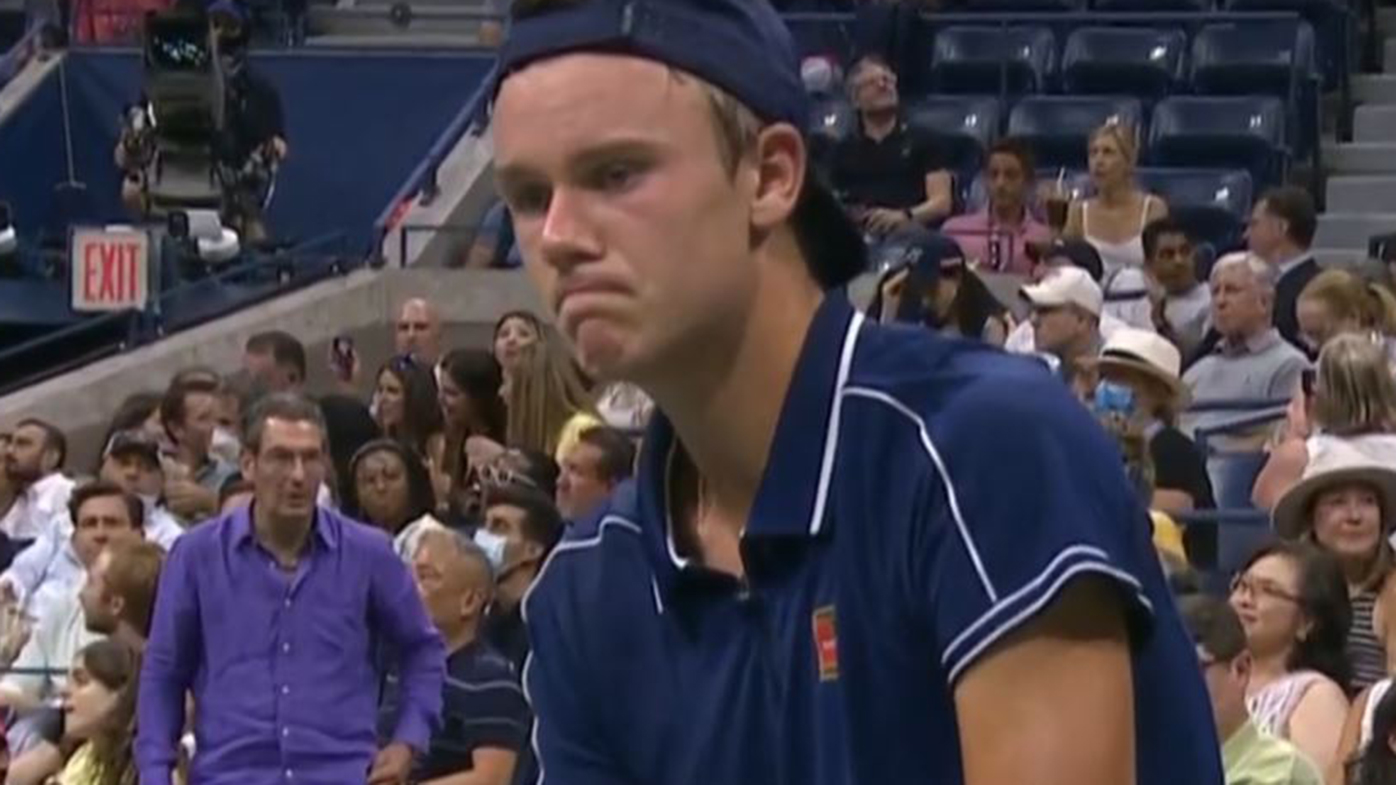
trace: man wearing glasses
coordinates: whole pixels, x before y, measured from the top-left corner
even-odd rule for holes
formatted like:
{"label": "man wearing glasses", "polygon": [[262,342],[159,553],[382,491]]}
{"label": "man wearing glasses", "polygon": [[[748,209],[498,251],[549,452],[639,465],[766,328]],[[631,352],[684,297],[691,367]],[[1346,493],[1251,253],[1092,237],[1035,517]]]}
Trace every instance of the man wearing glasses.
{"label": "man wearing glasses", "polygon": [[[1253,662],[1247,648],[1245,632],[1235,612],[1225,600],[1204,596],[1190,596],[1180,600],[1180,610],[1184,623],[1194,640],[1221,741],[1226,782],[1250,785],[1320,785],[1322,779],[1313,763],[1291,743],[1261,731],[1252,721],[1245,701]],[[1258,587],[1246,582],[1248,590],[1277,592],[1274,587]]]}

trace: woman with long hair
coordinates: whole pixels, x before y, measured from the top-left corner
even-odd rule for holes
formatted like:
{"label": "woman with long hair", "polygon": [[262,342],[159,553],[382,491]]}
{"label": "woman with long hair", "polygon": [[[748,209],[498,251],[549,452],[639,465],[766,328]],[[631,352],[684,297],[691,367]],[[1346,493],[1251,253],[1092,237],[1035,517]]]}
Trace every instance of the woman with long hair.
{"label": "woman with long hair", "polygon": [[1356,333],[1381,336],[1386,339],[1396,334],[1396,297],[1381,284],[1367,281],[1349,270],[1331,269],[1321,273],[1306,285],[1297,302],[1296,311],[1301,333],[1310,350],[1318,351],[1332,338],[1345,333]]}
{"label": "woman with long hair", "polygon": [[1290,405],[1284,429],[1253,487],[1252,500],[1263,509],[1273,509],[1283,495],[1298,482],[1312,455],[1321,450],[1326,442],[1336,439],[1349,442],[1376,459],[1396,462],[1396,381],[1391,372],[1383,345],[1362,334],[1344,333],[1329,340],[1320,353],[1316,371],[1308,376]]}
{"label": "woman with long hair", "polygon": [[385,363],[378,371],[376,388],[371,409],[384,437],[397,440],[420,455],[430,455],[430,441],[442,434],[442,421],[437,389],[432,369],[409,356],[397,356]]}
{"label": "woman with long hair", "polygon": [[[957,240],[948,236],[919,229],[901,233],[885,245],[883,252],[892,268],[880,283],[877,294],[868,313],[884,322],[909,318],[914,313],[925,326],[942,334],[980,341],[1002,347],[1012,326],[1008,312],[973,270],[967,269],[965,256]],[[916,298],[914,303],[904,302],[907,298]]]}
{"label": "woman with long hair", "polygon": [[1278,542],[1260,549],[1245,564],[1233,582],[1229,599],[1245,629],[1253,664],[1247,703],[1258,728],[1292,742],[1323,771],[1335,760],[1342,722],[1349,708],[1345,691],[1352,674],[1345,649],[1352,616],[1346,583],[1339,565],[1331,556],[1309,544],[1300,542]]}
{"label": "woman with long hair", "polygon": [[507,398],[507,442],[510,447],[538,450],[553,456],[558,461],[573,446],[584,430],[601,424],[594,405],[594,400],[575,364],[556,340],[539,340],[523,351],[521,361],[513,372]]}
{"label": "woman with long hair", "polygon": [[1111,117],[1088,138],[1088,166],[1095,195],[1070,204],[1064,235],[1086,241],[1099,252],[1104,269],[1101,285],[1107,297],[1106,313],[1140,329],[1153,329],[1152,311],[1144,267],[1143,229],[1151,222],[1168,215],[1168,206],[1163,199],[1142,189],[1136,178],[1138,155],[1138,132],[1134,127]]}
{"label": "woman with long hair", "polygon": [[439,513],[459,509],[459,496],[464,490],[474,459],[482,460],[502,447],[507,432],[507,416],[505,404],[500,392],[503,383],[502,370],[492,352],[476,349],[457,349],[448,353],[441,362],[439,377],[439,402],[444,424],[444,439],[440,441],[441,450],[430,457],[429,465]]}
{"label": "woman with long hair", "polygon": [[413,538],[408,529],[417,522],[430,515],[435,505],[430,478],[421,458],[400,442],[392,439],[379,439],[364,445],[351,459],[343,499],[343,511],[352,518],[382,529],[393,538],[398,551],[410,557]]}
{"label": "woman with long hair", "polygon": [[525,351],[535,344],[545,339],[543,326],[539,318],[532,312],[525,310],[508,311],[498,319],[493,332],[492,344],[492,352],[501,369],[503,382],[500,394],[507,398],[514,372],[523,363]]}
{"label": "woman with long hair", "polygon": [[[62,768],[48,781],[57,785],[136,785],[138,778],[132,752],[139,656],[128,647],[109,638],[89,644],[77,654],[68,682],[63,691],[64,739],[60,745]],[[10,781],[40,782],[47,774],[37,772],[28,763],[45,755],[43,750],[34,750],[17,760]]]}
{"label": "woman with long hair", "polygon": [[1364,706],[1360,714],[1355,706],[1361,740],[1360,751],[1350,760],[1346,773],[1345,785],[1396,785],[1396,693],[1388,689],[1377,699]]}

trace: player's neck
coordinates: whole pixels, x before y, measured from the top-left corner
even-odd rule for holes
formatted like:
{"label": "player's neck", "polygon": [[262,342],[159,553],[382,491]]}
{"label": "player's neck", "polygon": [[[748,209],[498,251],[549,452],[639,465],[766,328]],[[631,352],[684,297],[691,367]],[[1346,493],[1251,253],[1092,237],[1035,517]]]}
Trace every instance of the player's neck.
{"label": "player's neck", "polygon": [[702,357],[685,357],[685,372],[674,379],[674,385],[652,385],[656,403],[669,419],[704,489],[704,523],[716,522],[739,533],[743,527],[763,475],[777,422],[811,321],[824,294],[801,268],[797,271],[766,269],[760,277],[759,289],[747,319]]}

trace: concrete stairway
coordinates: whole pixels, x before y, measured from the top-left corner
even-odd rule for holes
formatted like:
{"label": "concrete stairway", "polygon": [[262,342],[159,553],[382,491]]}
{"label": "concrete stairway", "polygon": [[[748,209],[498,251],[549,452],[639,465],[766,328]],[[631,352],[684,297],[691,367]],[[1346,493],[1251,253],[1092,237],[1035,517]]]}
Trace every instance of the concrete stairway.
{"label": "concrete stairway", "polygon": [[1324,145],[1325,162],[1329,175],[1327,186],[1327,212],[1321,216],[1315,246],[1318,258],[1329,263],[1348,263],[1364,258],[1368,238],[1374,234],[1396,231],[1396,7],[1378,9],[1378,28],[1385,37],[1383,73],[1355,75],[1353,79],[1354,98],[1359,102],[1354,115],[1354,140],[1350,143]]}

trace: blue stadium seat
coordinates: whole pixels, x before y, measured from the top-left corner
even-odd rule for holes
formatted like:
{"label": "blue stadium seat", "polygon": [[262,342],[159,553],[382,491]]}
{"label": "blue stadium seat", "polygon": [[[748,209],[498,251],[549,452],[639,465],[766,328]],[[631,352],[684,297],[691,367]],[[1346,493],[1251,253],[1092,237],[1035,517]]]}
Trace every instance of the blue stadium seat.
{"label": "blue stadium seat", "polygon": [[1210,0],[1095,0],[1093,6],[1095,10],[1113,12],[1129,12],[1133,11],[1150,12],[1166,12],[1170,11],[1185,12],[1199,12],[1212,10],[1214,3]]}
{"label": "blue stadium seat", "polygon": [[1327,88],[1336,87],[1343,67],[1354,69],[1359,48],[1356,27],[1353,21],[1356,17],[1356,3],[1351,4],[1330,0],[1225,0],[1226,11],[1248,12],[1253,11],[1288,11],[1300,14],[1316,29],[1318,43],[1318,58]]}
{"label": "blue stadium seat", "polygon": [[1255,22],[1212,24],[1206,26],[1194,36],[1192,46],[1191,81],[1196,91],[1205,94],[1265,94],[1280,97],[1290,97],[1294,81],[1312,77],[1317,71],[1313,28],[1306,22],[1256,21]]}
{"label": "blue stadium seat", "polygon": [[1142,186],[1166,199],[1171,214],[1188,229],[1195,242],[1206,242],[1218,249],[1231,248],[1240,241],[1242,230],[1252,205],[1253,187],[1251,176],[1243,170],[1191,169],[1162,169],[1142,168],[1136,173]]}
{"label": "blue stadium seat", "polygon": [[1033,148],[1038,165],[1046,168],[1067,167],[1083,167],[1087,160],[1088,138],[1091,132],[1113,117],[1136,128],[1141,127],[1142,107],[1138,99],[1130,98],[1086,96],[1030,96],[1021,100],[1011,112],[1008,127],[1009,135],[1023,139]]}
{"label": "blue stadium seat", "polygon": [[1172,29],[1109,27],[1086,27],[1073,31],[1067,41],[1062,58],[1061,73],[1063,91],[1067,93],[1131,95],[1155,101],[1171,93],[1182,81],[1186,38],[1182,30]]}
{"label": "blue stadium seat", "polygon": [[1037,26],[1008,27],[982,26],[955,26],[942,29],[936,36],[931,76],[935,92],[962,94],[998,94],[1002,91],[1011,94],[1041,92],[1048,85],[1055,71],[1056,49],[1055,37],[1049,28]]}
{"label": "blue stadium seat", "polygon": [[1258,187],[1279,183],[1287,170],[1284,104],[1278,99],[1267,97],[1209,97],[1175,96],[1162,100],[1155,108],[1150,129],[1147,160],[1154,165],[1247,169]]}
{"label": "blue stadium seat", "polygon": [[904,116],[909,127],[935,136],[942,155],[951,162],[952,168],[961,182],[968,182],[981,167],[986,149],[996,138],[1000,123],[1001,112],[998,99],[991,96],[928,96],[911,101],[904,109]]}
{"label": "blue stadium seat", "polygon": [[1192,48],[1191,81],[1196,93],[1215,95],[1270,95],[1284,100],[1296,108],[1290,114],[1289,137],[1294,143],[1296,157],[1306,157],[1317,142],[1319,131],[1318,102],[1319,77],[1313,28],[1306,22],[1296,20],[1215,24],[1206,26],[1194,36]]}

